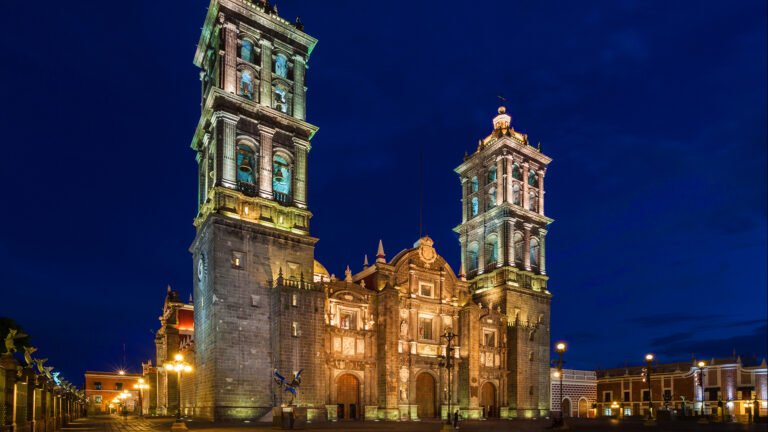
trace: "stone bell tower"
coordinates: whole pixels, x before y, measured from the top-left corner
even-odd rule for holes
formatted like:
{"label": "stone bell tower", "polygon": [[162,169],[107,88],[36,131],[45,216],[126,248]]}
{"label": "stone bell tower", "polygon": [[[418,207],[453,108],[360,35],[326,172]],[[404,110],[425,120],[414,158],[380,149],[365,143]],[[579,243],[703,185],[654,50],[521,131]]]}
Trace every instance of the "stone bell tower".
{"label": "stone bell tower", "polygon": [[[314,320],[322,323],[322,311],[316,315],[318,292],[303,282],[312,280],[315,238],[309,235],[310,214],[307,199],[307,157],[316,127],[305,121],[305,76],[308,60],[317,40],[304,33],[301,21],[291,23],[280,17],[268,1],[211,0],[194,60],[201,71],[201,116],[191,144],[199,166],[198,213],[194,221],[196,236],[190,248],[194,264],[195,349],[195,416],[210,419],[261,419],[283,396],[273,388],[273,367],[287,375],[305,366],[302,402],[311,405],[322,391],[317,374],[308,361],[319,351],[309,341],[316,340]],[[307,322],[287,321],[282,303],[290,298],[293,314],[305,316]],[[293,287],[290,297],[276,285]]]}
{"label": "stone bell tower", "polygon": [[544,176],[551,159],[529,143],[528,136],[515,130],[511,125],[511,118],[502,105],[493,121],[493,133],[478,142],[477,150],[466,158],[456,170],[462,184],[462,222],[455,230],[460,236],[462,262],[475,301],[487,307],[498,308],[506,315],[508,325],[505,340],[508,356],[507,369],[509,379],[505,390],[511,417],[537,417],[546,415],[549,409],[550,293],[547,289],[545,250],[546,227],[553,221],[544,214]]}

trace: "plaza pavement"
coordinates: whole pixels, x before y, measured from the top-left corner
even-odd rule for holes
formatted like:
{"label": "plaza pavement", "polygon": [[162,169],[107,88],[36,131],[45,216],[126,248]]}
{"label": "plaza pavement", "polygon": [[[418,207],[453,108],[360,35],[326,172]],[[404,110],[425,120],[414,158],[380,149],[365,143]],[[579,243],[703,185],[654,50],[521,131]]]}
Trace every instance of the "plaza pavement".
{"label": "plaza pavement", "polygon": [[[645,427],[641,421],[637,420],[612,421],[608,420],[572,419],[568,423],[571,431],[595,432],[606,431],[638,431],[652,432],[681,431],[712,432],[727,431],[768,432],[768,424],[752,425],[734,423],[701,425],[687,421],[662,422],[656,427]],[[132,417],[125,419],[112,416],[98,416],[78,420],[63,428],[63,432],[150,432],[169,431],[173,418],[149,418],[143,419]],[[350,421],[333,423],[309,424],[305,431],[346,431],[353,432],[376,431],[415,432],[438,432],[443,424],[436,421],[408,422],[372,422]],[[521,420],[519,421],[467,421],[460,424],[459,432],[482,432],[505,431],[513,432],[548,431],[549,420]],[[191,421],[187,423],[191,432],[254,432],[279,430],[270,425],[234,423],[226,424],[215,424]]]}

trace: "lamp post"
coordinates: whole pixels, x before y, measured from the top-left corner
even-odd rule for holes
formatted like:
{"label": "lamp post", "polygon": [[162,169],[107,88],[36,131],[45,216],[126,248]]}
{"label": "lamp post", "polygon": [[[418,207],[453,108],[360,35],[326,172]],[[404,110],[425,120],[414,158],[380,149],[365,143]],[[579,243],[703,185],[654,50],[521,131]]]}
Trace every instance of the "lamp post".
{"label": "lamp post", "polygon": [[652,373],[651,369],[652,367],[652,363],[654,359],[654,355],[649,353],[645,357],[647,365],[646,377],[648,385],[649,403],[648,415],[646,421],[646,425],[650,425],[655,424],[653,414],[652,390],[651,381],[652,377]]}
{"label": "lamp post", "polygon": [[760,412],[760,402],[757,397],[757,392],[756,390],[753,399],[753,419],[754,423],[758,423],[759,422]]}
{"label": "lamp post", "polygon": [[697,365],[699,372],[699,378],[698,382],[701,396],[700,413],[701,416],[697,423],[704,424],[708,423],[708,419],[706,418],[704,410],[705,410],[704,392],[703,387],[704,372],[704,368],[707,364],[703,361],[698,361]]}
{"label": "lamp post", "polygon": [[555,350],[558,354],[558,358],[555,362],[557,369],[557,375],[559,378],[559,394],[560,412],[560,416],[559,421],[552,422],[558,425],[564,428],[565,426],[564,413],[562,404],[563,402],[563,366],[564,362],[563,359],[563,355],[567,350],[567,345],[563,342],[558,342],[555,346]]}
{"label": "lamp post", "polygon": [[149,388],[149,384],[145,384],[145,380],[143,378],[139,378],[138,383],[134,385],[134,388],[138,390],[139,394],[139,416],[143,418],[143,390]]}
{"label": "lamp post", "polygon": [[439,357],[439,366],[445,368],[448,375],[448,407],[446,424],[443,429],[446,430],[451,430],[452,406],[452,370],[455,362],[453,341],[459,336],[453,332],[449,327],[441,337],[447,340],[446,355]]}
{"label": "lamp post", "polygon": [[185,362],[182,354],[178,353],[174,356],[174,361],[165,364],[164,368],[169,371],[175,371],[177,374],[177,386],[178,406],[176,418],[176,421],[172,427],[172,429],[187,429],[185,424],[181,420],[181,405],[182,401],[181,396],[181,378],[182,372],[189,373],[192,371],[192,366]]}

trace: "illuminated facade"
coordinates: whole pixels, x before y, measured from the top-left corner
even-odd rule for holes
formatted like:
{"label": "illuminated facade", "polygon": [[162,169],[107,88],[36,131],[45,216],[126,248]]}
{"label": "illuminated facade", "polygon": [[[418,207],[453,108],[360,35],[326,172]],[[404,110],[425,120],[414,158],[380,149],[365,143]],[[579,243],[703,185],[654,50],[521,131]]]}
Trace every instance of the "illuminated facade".
{"label": "illuminated facade", "polygon": [[[314,257],[315,238],[310,235],[307,195],[307,157],[316,127],[305,121],[305,69],[316,40],[304,33],[302,24],[285,22],[266,1],[212,0],[194,61],[202,70],[202,114],[192,142],[199,168],[199,208],[195,223],[197,234],[190,248],[194,264],[194,338],[177,346],[196,364],[188,389],[183,383],[182,412],[205,419],[269,419],[273,408],[289,400],[272,379],[275,369],[288,376],[302,369],[302,384],[296,404],[307,409],[309,419],[368,419],[411,420],[447,415],[449,404],[467,417],[539,417],[549,413],[549,296],[544,259],[544,228],[552,221],[543,214],[543,174],[550,159],[528,144],[526,136],[515,131],[503,111],[494,120],[494,131],[457,170],[464,188],[464,211],[460,227],[463,269],[457,273],[436,251],[432,240],[426,236],[388,261],[381,243],[374,263],[354,273],[348,268],[342,281],[331,276]],[[450,381],[438,358],[446,352],[443,334],[447,329],[458,333],[455,367]],[[454,387],[448,402],[448,382]],[[170,343],[157,349],[173,349]]]}
{"label": "illuminated facade", "polygon": [[655,409],[668,409],[685,416],[702,415],[720,417],[726,415],[733,416],[744,421],[757,412],[760,416],[768,416],[768,367],[764,358],[760,364],[745,365],[740,356],[731,358],[705,359],[702,369],[697,366],[698,361],[658,364],[654,365],[651,371],[651,394],[644,376],[644,367],[640,366],[601,370],[597,371],[598,416],[618,417],[642,416],[647,414],[650,399]]}

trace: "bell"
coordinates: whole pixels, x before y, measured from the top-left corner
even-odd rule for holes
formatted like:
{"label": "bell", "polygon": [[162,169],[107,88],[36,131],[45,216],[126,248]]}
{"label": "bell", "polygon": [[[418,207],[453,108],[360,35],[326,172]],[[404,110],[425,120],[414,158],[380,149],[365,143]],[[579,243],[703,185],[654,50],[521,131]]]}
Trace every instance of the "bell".
{"label": "bell", "polygon": [[248,158],[243,158],[241,163],[239,167],[239,170],[244,173],[249,174],[253,171],[250,165],[250,159]]}
{"label": "bell", "polygon": [[276,173],[275,176],[275,180],[279,182],[282,182],[283,180],[283,176],[282,169],[278,168]]}

